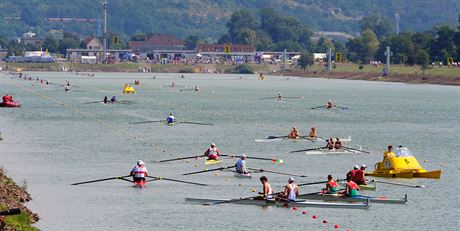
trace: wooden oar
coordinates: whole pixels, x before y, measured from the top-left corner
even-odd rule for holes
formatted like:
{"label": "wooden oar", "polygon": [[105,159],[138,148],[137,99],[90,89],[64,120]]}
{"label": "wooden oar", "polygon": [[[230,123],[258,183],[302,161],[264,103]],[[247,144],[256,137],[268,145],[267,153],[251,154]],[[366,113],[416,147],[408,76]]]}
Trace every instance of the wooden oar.
{"label": "wooden oar", "polygon": [[289,137],[286,135],[284,136],[268,136],[267,139],[273,139],[281,138],[285,138]]}
{"label": "wooden oar", "polygon": [[89,104],[100,103],[104,101],[95,101],[91,102],[83,103],[84,104]]}
{"label": "wooden oar", "polygon": [[162,160],[158,161],[153,161],[159,163],[165,162],[178,161],[178,160],[193,159],[193,158],[197,159],[201,157],[203,157],[206,155],[194,155],[196,156],[182,157],[171,159]]}
{"label": "wooden oar", "polygon": [[129,124],[136,124],[151,123],[162,122],[165,120],[157,120],[155,121],[148,121],[134,122]]}
{"label": "wooden oar", "polygon": [[216,171],[221,171],[225,169],[233,168],[236,166],[229,166],[225,167],[220,167],[218,168],[205,170],[193,172],[181,174],[184,175],[191,175],[196,174],[209,172]]}
{"label": "wooden oar", "polygon": [[313,148],[298,150],[288,152],[291,153],[303,152],[317,150],[324,149],[327,147],[319,147],[315,148]]}
{"label": "wooden oar", "polygon": [[311,107],[311,109],[316,109],[324,107],[327,107],[324,105],[320,106],[314,107]]}
{"label": "wooden oar", "polygon": [[349,149],[350,150],[359,151],[364,153],[371,154],[371,152],[366,151],[359,149],[352,148],[348,147],[342,146],[342,148]]}
{"label": "wooden oar", "polygon": [[207,125],[211,126],[215,124],[206,123],[194,122],[176,122],[179,123],[189,124],[202,125]]}
{"label": "wooden oar", "polygon": [[[283,163],[285,162],[281,159],[273,159],[269,158],[255,157],[253,157],[249,156],[245,158],[249,159],[264,160],[272,161],[274,163]],[[233,155],[221,155],[219,156],[226,157],[236,158],[235,157],[241,158],[241,156]]]}
{"label": "wooden oar", "polygon": [[208,186],[210,185],[199,183],[187,181],[185,181],[174,179],[162,177],[156,177],[148,176],[146,177],[151,178],[153,179],[149,181],[163,180],[175,182],[189,184],[201,186]]}
{"label": "wooden oar", "polygon": [[261,169],[249,168],[248,169],[255,171],[262,172],[262,173],[264,172],[277,174],[282,175],[294,176],[299,177],[308,177],[305,175],[301,175],[286,173],[276,171],[266,170],[262,168]]}
{"label": "wooden oar", "polygon": [[415,185],[399,183],[390,182],[386,181],[376,180],[371,180],[371,182],[375,182],[380,183],[393,185],[409,187],[416,188],[424,188],[427,186],[423,185]]}
{"label": "wooden oar", "polygon": [[73,185],[77,185],[91,183],[99,182],[103,181],[112,180],[119,179],[123,179],[131,176],[132,175],[127,175],[125,176],[119,176],[107,178],[95,180],[88,181],[76,183],[70,184]]}

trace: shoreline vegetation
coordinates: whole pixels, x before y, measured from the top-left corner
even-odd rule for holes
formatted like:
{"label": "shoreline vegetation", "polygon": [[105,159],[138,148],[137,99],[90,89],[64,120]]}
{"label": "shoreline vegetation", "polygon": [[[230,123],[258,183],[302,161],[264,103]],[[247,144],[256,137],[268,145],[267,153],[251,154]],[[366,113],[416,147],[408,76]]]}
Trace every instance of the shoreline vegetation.
{"label": "shoreline vegetation", "polygon": [[[391,74],[388,76],[382,76],[381,72],[384,65],[377,66],[369,65],[362,65],[346,63],[337,63],[331,72],[326,72],[323,65],[315,64],[305,70],[292,66],[287,66],[285,71],[280,70],[282,65],[254,64],[248,64],[250,70],[255,73],[261,73],[267,75],[322,78],[376,81],[393,82],[420,84],[434,84],[460,86],[460,68],[431,66],[423,70],[418,66],[392,65]],[[44,71],[55,72],[64,70],[78,72],[135,72],[158,73],[225,73],[244,74],[234,70],[238,65],[204,64],[189,65],[183,64],[157,64],[135,63],[100,64],[60,63],[0,63],[3,70],[16,71]]]}
{"label": "shoreline vegetation", "polygon": [[34,228],[31,224],[35,223],[39,220],[39,216],[35,213],[28,209],[24,204],[32,199],[30,195],[26,190],[26,186],[20,186],[16,184],[13,180],[5,175],[4,169],[0,167],[0,209],[1,211],[13,208],[20,208],[21,212],[19,215],[3,216],[4,228],[3,230],[0,223],[0,230],[11,231],[17,230],[26,231],[37,231],[40,229]]}

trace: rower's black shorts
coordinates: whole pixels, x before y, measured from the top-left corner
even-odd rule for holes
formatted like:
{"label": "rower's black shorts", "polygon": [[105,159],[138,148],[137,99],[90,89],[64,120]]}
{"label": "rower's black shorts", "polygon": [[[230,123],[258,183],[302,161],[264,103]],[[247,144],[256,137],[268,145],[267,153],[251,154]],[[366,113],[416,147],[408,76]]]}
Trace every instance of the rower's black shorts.
{"label": "rower's black shorts", "polygon": [[136,182],[146,181],[145,180],[145,178],[143,177],[133,177],[133,181]]}

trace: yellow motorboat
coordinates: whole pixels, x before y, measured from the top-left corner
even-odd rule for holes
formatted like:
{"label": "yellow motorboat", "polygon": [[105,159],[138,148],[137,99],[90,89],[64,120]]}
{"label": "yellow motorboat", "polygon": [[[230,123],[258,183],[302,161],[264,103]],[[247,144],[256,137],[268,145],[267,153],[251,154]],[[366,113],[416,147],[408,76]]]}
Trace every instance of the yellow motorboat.
{"label": "yellow motorboat", "polygon": [[441,170],[429,171],[422,168],[417,160],[414,156],[401,156],[397,157],[392,157],[386,158],[381,162],[375,163],[375,170],[372,172],[367,172],[366,175],[369,176],[382,177],[405,178],[428,178],[439,179],[441,175]]}
{"label": "yellow motorboat", "polygon": [[129,85],[125,85],[123,89],[123,94],[134,94],[135,92],[135,90],[133,86]]}

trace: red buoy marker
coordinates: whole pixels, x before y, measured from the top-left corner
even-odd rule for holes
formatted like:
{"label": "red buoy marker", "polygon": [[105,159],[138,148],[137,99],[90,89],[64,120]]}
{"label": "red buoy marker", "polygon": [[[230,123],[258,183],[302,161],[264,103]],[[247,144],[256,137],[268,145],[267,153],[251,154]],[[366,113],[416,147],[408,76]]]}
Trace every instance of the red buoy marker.
{"label": "red buoy marker", "polygon": [[335,224],[334,227],[335,229],[339,229],[341,227],[337,224]]}

